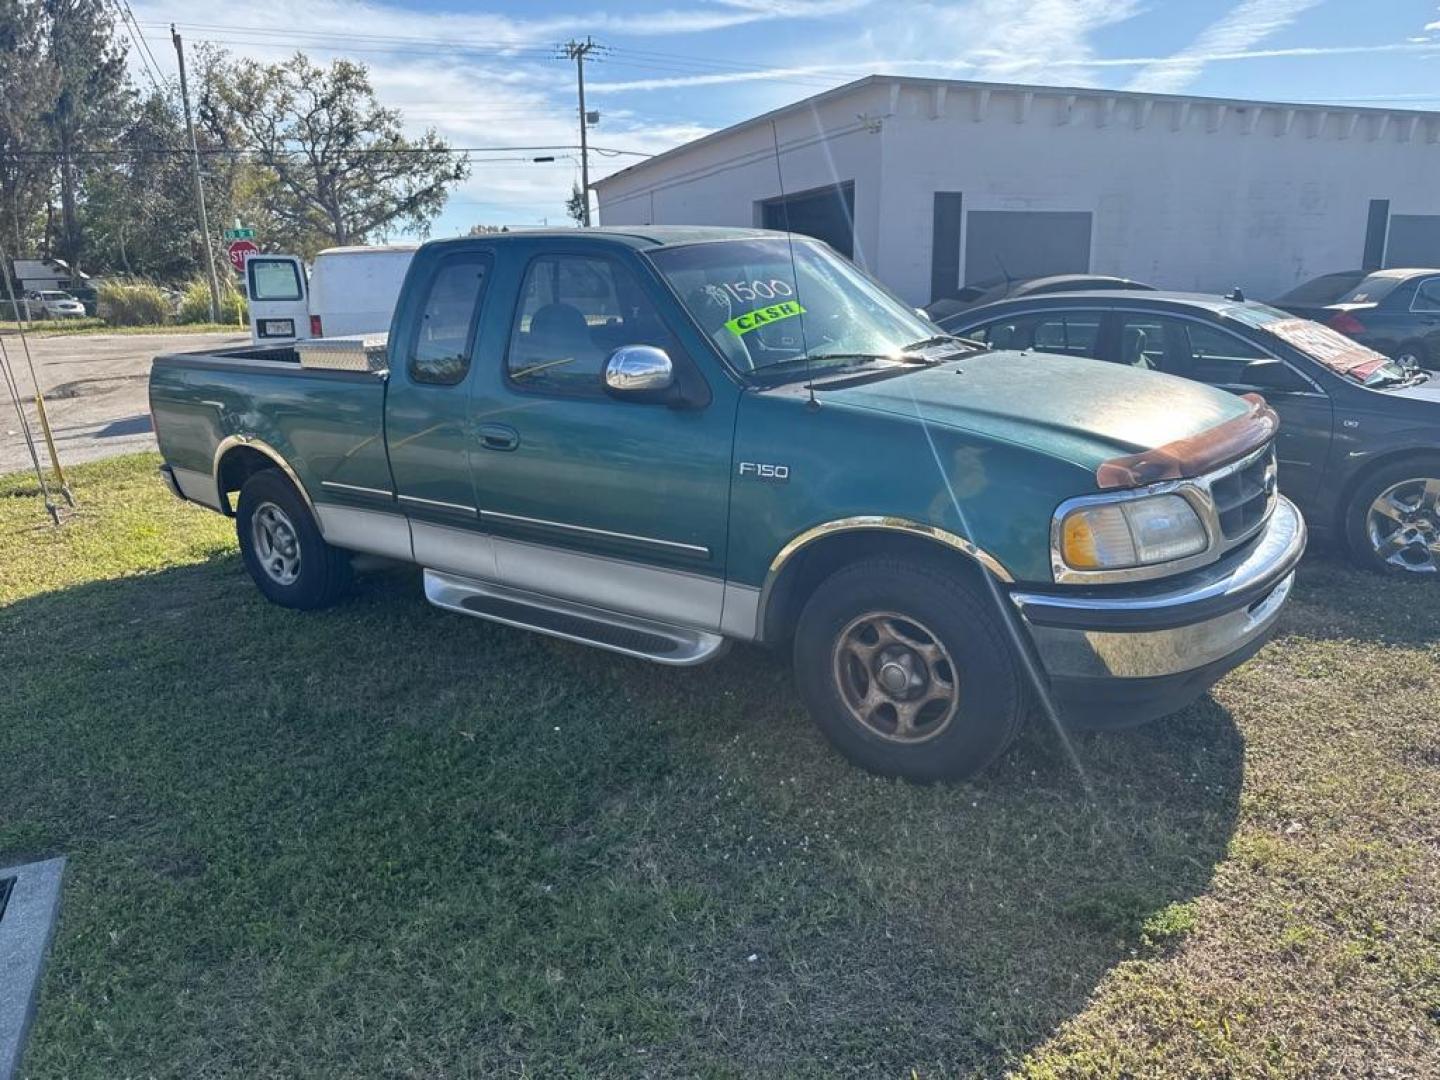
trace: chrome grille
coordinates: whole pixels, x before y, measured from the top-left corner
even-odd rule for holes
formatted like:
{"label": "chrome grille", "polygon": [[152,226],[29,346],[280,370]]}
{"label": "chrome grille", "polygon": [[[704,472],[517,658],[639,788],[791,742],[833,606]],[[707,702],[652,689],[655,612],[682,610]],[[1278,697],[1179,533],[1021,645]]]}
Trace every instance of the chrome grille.
{"label": "chrome grille", "polygon": [[1254,533],[1264,522],[1273,508],[1276,495],[1276,465],[1274,448],[1272,444],[1259,454],[1210,479],[1209,486],[1222,535],[1227,543],[1232,544]]}

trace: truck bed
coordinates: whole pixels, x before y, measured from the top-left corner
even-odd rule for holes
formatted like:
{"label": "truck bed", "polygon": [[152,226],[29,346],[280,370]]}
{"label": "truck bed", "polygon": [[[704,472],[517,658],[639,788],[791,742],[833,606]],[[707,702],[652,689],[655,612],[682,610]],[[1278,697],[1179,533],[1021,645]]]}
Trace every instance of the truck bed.
{"label": "truck bed", "polygon": [[154,360],[150,377],[150,405],[159,448],[187,498],[228,511],[228,501],[214,483],[220,451],[239,442],[271,447],[293,468],[300,483],[313,498],[326,481],[385,490],[392,487],[383,436],[387,375],[382,373],[302,368],[293,346],[263,346],[212,352],[160,355]]}

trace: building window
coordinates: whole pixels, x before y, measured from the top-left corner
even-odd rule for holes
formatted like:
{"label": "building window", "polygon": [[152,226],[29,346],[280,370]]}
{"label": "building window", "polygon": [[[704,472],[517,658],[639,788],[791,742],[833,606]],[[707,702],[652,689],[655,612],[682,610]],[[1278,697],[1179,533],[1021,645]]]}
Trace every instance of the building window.
{"label": "building window", "polygon": [[1092,214],[1086,211],[972,211],[967,215],[965,245],[965,283],[999,282],[1059,274],[1089,272]]}
{"label": "building window", "polygon": [[1390,217],[1385,253],[1384,265],[1388,267],[1432,267],[1440,265],[1440,215],[1426,215],[1420,214],[1398,215]]}
{"label": "building window", "polygon": [[791,231],[814,237],[826,243],[849,259],[854,256],[854,216],[855,198],[853,181],[846,181],[839,184],[790,194],[783,197],[766,200],[761,203],[761,223],[764,228]]}

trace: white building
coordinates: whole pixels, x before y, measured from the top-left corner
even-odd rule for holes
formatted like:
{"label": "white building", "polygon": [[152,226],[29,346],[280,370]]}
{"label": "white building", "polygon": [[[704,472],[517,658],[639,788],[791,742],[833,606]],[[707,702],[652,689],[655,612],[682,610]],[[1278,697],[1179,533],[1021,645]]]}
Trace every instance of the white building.
{"label": "white building", "polygon": [[871,76],[695,140],[596,183],[602,224],[675,224],[786,225],[828,240],[916,305],[952,293],[961,283],[1073,271],[1115,274],[1170,288],[1223,292],[1238,284],[1253,298],[1269,298],[1316,274],[1359,267],[1440,265],[1440,112],[1306,105],[1095,90]]}

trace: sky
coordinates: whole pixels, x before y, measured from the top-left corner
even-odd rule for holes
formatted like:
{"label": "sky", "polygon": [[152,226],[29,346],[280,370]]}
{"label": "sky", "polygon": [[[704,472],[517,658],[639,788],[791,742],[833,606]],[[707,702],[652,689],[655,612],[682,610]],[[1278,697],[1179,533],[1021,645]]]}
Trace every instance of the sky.
{"label": "sky", "polygon": [[408,130],[433,127],[454,146],[472,148],[472,177],[456,189],[429,235],[456,235],[478,224],[515,227],[565,224],[564,203],[579,175],[575,65],[563,56],[564,42],[591,38],[596,45],[586,65],[587,107],[602,114],[591,132],[591,181],[651,154],[864,75],[876,73],[1440,110],[1440,3],[1435,0],[1057,0],[575,0],[560,3],[375,0],[131,0],[126,36],[150,47],[131,50],[136,79],[173,78],[176,64],[167,26],[175,22],[190,49],[204,40],[258,60],[279,60],[298,49],[320,62],[342,55],[367,64],[380,101],[403,111]]}

